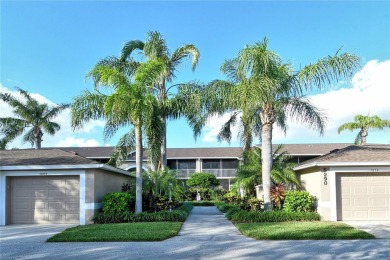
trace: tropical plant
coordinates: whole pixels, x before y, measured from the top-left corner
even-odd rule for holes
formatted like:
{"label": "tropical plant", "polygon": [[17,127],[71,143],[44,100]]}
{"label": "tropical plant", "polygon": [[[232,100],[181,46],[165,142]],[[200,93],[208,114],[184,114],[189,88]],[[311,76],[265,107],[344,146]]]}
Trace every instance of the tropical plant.
{"label": "tropical plant", "polygon": [[8,93],[0,93],[0,99],[13,108],[14,117],[0,117],[0,134],[4,136],[0,141],[2,149],[5,149],[6,145],[17,137],[23,134],[27,130],[22,139],[22,143],[30,142],[33,147],[35,145],[37,149],[41,149],[42,139],[44,132],[48,133],[49,135],[53,135],[60,130],[60,125],[52,120],[58,116],[62,111],[69,107],[69,104],[62,104],[54,106],[50,106],[45,103],[40,103],[24,90],[17,88],[18,93],[26,100],[22,101]]}
{"label": "tropical plant", "polygon": [[366,138],[368,135],[368,130],[371,129],[379,129],[381,130],[387,127],[390,127],[390,120],[385,120],[375,115],[371,116],[369,114],[366,116],[360,115],[356,115],[354,118],[354,122],[345,123],[338,128],[338,134],[345,130],[353,131],[357,129],[360,130],[355,138],[355,139],[354,143],[362,145],[366,144]]}
{"label": "tropical plant", "polygon": [[[170,118],[177,118],[183,109],[183,108],[178,107],[186,104],[180,103],[173,104],[169,97],[173,93],[170,93],[170,89],[175,86],[178,86],[182,84],[173,85],[168,88],[168,84],[171,83],[176,76],[175,74],[179,66],[185,59],[191,59],[192,65],[192,70],[195,70],[200,56],[198,49],[193,44],[185,44],[180,47],[170,54],[165,40],[159,32],[155,31],[149,31],[145,42],[138,40],[133,40],[126,43],[122,50],[121,63],[134,63],[132,56],[135,51],[140,50],[147,60],[157,60],[165,64],[165,69],[160,73],[159,78],[152,86],[158,101],[160,117],[162,121],[162,135],[159,136],[155,135],[155,139],[161,146],[160,151],[155,151],[160,157],[161,168],[165,170],[167,166],[166,143],[166,121]],[[155,155],[151,160],[151,170],[156,172],[158,163]]]}
{"label": "tropical plant", "polygon": [[271,194],[271,196],[270,197],[273,204],[275,206],[279,209],[281,209],[286,196],[286,191],[284,186],[281,182],[280,184],[276,184],[272,187],[270,192]]}
{"label": "tropical plant", "polygon": [[358,57],[348,53],[337,53],[333,56],[329,56],[320,60],[297,71],[293,71],[291,63],[284,63],[276,53],[268,49],[268,41],[265,37],[264,40],[247,46],[239,52],[236,58],[227,61],[222,65],[221,70],[228,78],[229,82],[217,80],[210,83],[206,100],[209,115],[231,112],[238,112],[242,114],[243,120],[243,131],[249,138],[254,127],[261,129],[262,163],[262,182],[264,190],[264,201],[266,210],[271,209],[270,197],[271,179],[271,172],[273,160],[272,155],[272,132],[275,125],[286,132],[288,118],[307,125],[323,134],[325,123],[325,115],[305,97],[306,92],[311,90],[314,86],[321,89],[343,77],[350,77],[358,65]]}
{"label": "tropical plant", "polygon": [[[243,162],[238,169],[236,176],[236,181],[233,187],[233,189],[237,194],[240,189],[242,189],[246,192],[244,193],[254,196],[256,192],[255,187],[257,185],[262,184],[262,149],[257,146],[248,151],[244,151],[243,156]],[[301,185],[300,184],[293,169],[297,164],[290,162],[291,156],[286,152],[288,151],[283,151],[283,145],[279,145],[274,148],[273,155],[273,163],[271,173],[271,178],[273,185],[276,185],[284,183],[298,187]]]}
{"label": "tropical plant", "polygon": [[[113,57],[109,57],[99,62],[87,76],[92,77],[95,83],[95,91],[93,92],[86,90],[79,96],[75,98],[71,108],[72,116],[72,127],[76,129],[81,128],[83,124],[93,119],[105,119],[106,123],[104,131],[104,135],[106,139],[110,138],[116,133],[119,128],[128,126],[132,127],[128,135],[121,140],[125,143],[129,141],[136,152],[136,213],[142,212],[142,165],[143,143],[143,129],[146,134],[155,132],[160,133],[159,117],[157,116],[158,106],[157,102],[150,88],[164,69],[164,64],[154,60],[139,64],[134,72],[130,69],[126,70],[122,68],[118,69],[119,59]],[[101,85],[113,90],[112,94],[104,94],[98,91]],[[132,68],[130,63],[121,65]]]}

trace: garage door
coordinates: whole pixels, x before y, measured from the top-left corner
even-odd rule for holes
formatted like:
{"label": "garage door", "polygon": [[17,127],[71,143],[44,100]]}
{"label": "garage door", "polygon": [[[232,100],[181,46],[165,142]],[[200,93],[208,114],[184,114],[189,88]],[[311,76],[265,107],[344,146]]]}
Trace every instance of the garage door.
{"label": "garage door", "polygon": [[11,224],[52,223],[79,223],[79,176],[52,176],[48,177],[15,177],[11,178]]}
{"label": "garage door", "polygon": [[390,220],[390,173],[375,173],[371,174],[363,173],[351,173],[349,174],[341,174],[337,175],[337,204],[338,220]]}

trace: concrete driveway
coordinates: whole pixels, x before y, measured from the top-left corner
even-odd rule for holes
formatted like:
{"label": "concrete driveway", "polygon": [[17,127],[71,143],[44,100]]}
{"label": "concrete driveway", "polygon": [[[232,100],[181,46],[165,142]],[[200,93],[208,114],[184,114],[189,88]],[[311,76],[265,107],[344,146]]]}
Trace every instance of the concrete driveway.
{"label": "concrete driveway", "polygon": [[354,227],[365,231],[372,234],[378,239],[390,239],[390,221],[345,221],[343,222]]}
{"label": "concrete driveway", "polygon": [[161,242],[100,242],[78,243],[45,243],[46,238],[70,226],[44,225],[9,226],[0,227],[0,259],[85,259],[157,259],[161,260],[184,259],[204,260],[215,259],[325,259],[333,260],[338,259],[388,259],[390,252],[390,239],[352,240],[313,240],[291,241],[258,241],[241,235],[235,227],[217,210],[213,207],[195,207],[184,224],[178,236]]}
{"label": "concrete driveway", "polygon": [[44,242],[50,237],[55,234],[59,233],[68,228],[77,225],[61,224],[52,224],[48,225],[44,224],[37,224],[33,225],[16,225],[0,226],[0,244],[7,242],[18,243]]}

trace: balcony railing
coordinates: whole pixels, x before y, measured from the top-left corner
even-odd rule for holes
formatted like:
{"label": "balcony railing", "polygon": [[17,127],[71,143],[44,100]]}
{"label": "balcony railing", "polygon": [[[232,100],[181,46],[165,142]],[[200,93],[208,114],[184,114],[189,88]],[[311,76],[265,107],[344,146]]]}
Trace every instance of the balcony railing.
{"label": "balcony railing", "polygon": [[[235,177],[236,175],[236,169],[203,169],[202,173],[203,172],[206,173],[210,173],[214,175],[218,178],[224,178]],[[178,169],[177,171],[176,169],[177,177],[178,178],[188,178],[197,171],[194,169]]]}
{"label": "balcony railing", "polygon": [[206,173],[210,173],[214,175],[218,178],[227,177],[235,177],[236,175],[236,169],[203,169],[202,172]]}
{"label": "balcony railing", "polygon": [[188,178],[197,171],[195,170],[197,169],[177,169],[176,172],[177,174],[177,178]]}

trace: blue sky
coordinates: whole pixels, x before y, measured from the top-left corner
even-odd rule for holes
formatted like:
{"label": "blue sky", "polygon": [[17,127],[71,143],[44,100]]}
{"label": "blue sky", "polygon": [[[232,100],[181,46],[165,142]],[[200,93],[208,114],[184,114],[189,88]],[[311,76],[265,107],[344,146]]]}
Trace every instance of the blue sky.
{"label": "blue sky", "polygon": [[[390,1],[384,1],[311,1],[182,1],[1,1],[1,53],[0,82],[2,91],[13,91],[15,86],[22,88],[48,102],[68,103],[83,90],[92,87],[92,83],[85,80],[85,75],[99,59],[112,55],[118,55],[125,42],[136,39],[145,40],[147,31],[159,30],[166,40],[171,51],[186,43],[194,43],[202,54],[196,71],[192,72],[189,62],[182,66],[175,82],[185,82],[195,79],[205,83],[223,77],[218,69],[225,59],[232,58],[247,44],[252,44],[266,36],[270,42],[270,48],[279,54],[284,61],[289,61],[298,69],[338,50],[352,52],[361,57],[361,69],[352,81],[341,82],[320,93],[308,93],[315,104],[325,110],[329,118],[327,131],[323,137],[292,122],[286,136],[275,129],[274,142],[287,143],[352,142],[356,133],[345,132],[338,136],[336,129],[342,123],[352,121],[355,114],[375,114],[390,120],[390,105],[386,98],[390,93],[388,86],[390,67]],[[73,134],[69,126],[69,112],[58,119],[64,129],[54,137],[44,136],[43,146],[72,145],[114,145],[119,135],[107,142],[102,141],[102,122],[92,122],[82,131]],[[216,141],[215,134],[223,120],[215,117],[204,130],[202,135],[195,143],[191,131],[184,120],[168,122],[168,147],[196,147],[229,146]],[[370,132],[367,142],[390,143],[390,130]],[[9,112],[4,104],[0,104],[2,117]],[[11,147],[20,147],[20,142],[16,140]],[[231,146],[239,146],[239,141],[233,140]]]}

